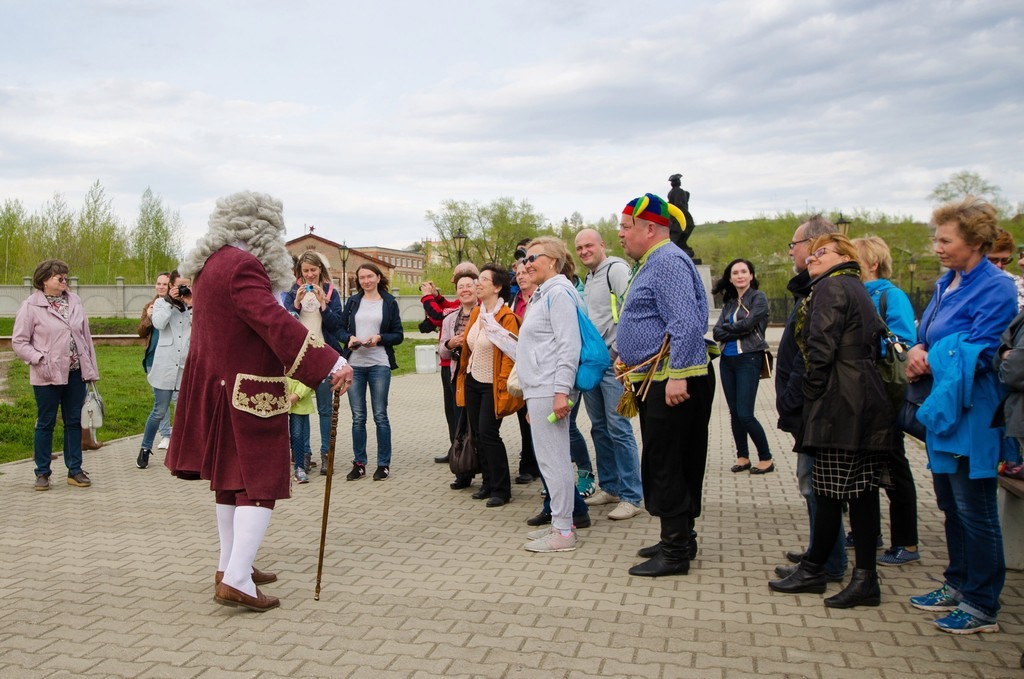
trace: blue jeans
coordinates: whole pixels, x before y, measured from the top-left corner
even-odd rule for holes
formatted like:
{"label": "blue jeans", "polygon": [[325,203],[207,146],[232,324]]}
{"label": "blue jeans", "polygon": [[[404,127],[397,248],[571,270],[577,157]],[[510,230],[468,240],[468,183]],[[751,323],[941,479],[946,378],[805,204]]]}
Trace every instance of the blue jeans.
{"label": "blue jeans", "polygon": [[773,459],[763,427],[755,417],[754,410],[762,363],[764,359],[763,351],[733,356],[721,355],[720,368],[721,382],[731,416],[731,427],[738,458],[749,458],[748,436],[753,440],[760,461],[767,461]]}
{"label": "blue jeans", "polygon": [[81,421],[81,412],[86,394],[86,384],[82,379],[80,370],[70,371],[67,385],[32,386],[37,406],[37,417],[34,435],[34,448],[35,474],[50,476],[53,432],[55,426],[58,406],[62,415],[64,443],[63,456],[70,477],[82,472]]}
{"label": "blue jeans", "polygon": [[316,387],[315,394],[321,439],[320,450],[321,456],[327,456],[329,449],[329,443],[332,417],[333,413],[333,395],[329,379],[326,379]]}
{"label": "blue jeans", "polygon": [[638,507],[642,503],[643,494],[639,468],[639,458],[638,447],[630,420],[619,414],[616,409],[623,392],[623,386],[615,377],[614,368],[608,368],[599,386],[583,394],[592,425],[591,434],[594,444],[600,489]]}
{"label": "blue jeans", "polygon": [[955,592],[961,609],[985,621],[994,622],[1000,606],[999,597],[1005,581],[1005,565],[1002,538],[997,507],[997,494],[998,482],[996,478],[970,479],[969,474],[970,460],[961,456],[955,474],[932,474],[938,508],[945,514],[945,528],[949,564],[944,574],[945,581]]}
{"label": "blue jeans", "polygon": [[305,468],[305,457],[306,453],[311,453],[310,442],[310,416],[307,414],[295,414],[289,413],[288,418],[289,425],[290,443],[292,454],[293,465],[295,469]]}
{"label": "blue jeans", "polygon": [[[800,493],[804,498],[807,505],[810,527],[807,549],[808,553],[812,548],[814,520],[817,508],[817,502],[812,487],[812,471],[814,457],[802,453],[798,455],[797,476]],[[845,535],[842,521],[840,521],[835,543],[824,565],[825,572],[830,575],[840,575],[845,573],[848,564],[848,560],[845,546]]]}
{"label": "blue jeans", "polygon": [[377,465],[389,467],[392,453],[391,438],[391,430],[387,412],[388,395],[391,378],[391,372],[388,366],[353,367],[353,382],[348,391],[349,400],[352,417],[352,439],[355,462],[365,465],[367,461],[366,444],[367,440],[366,429],[367,412],[366,403],[366,388],[369,387],[374,422],[376,426],[377,446]]}
{"label": "blue jeans", "polygon": [[577,469],[593,473],[593,466],[589,456],[589,451],[585,439],[576,424],[577,417],[582,401],[578,395],[577,400],[570,410],[569,433],[570,456]]}
{"label": "blue jeans", "polygon": [[156,433],[161,423],[170,421],[169,414],[169,407],[175,392],[174,390],[166,390],[153,388],[154,404],[146,422],[141,447],[145,449],[152,449]]}

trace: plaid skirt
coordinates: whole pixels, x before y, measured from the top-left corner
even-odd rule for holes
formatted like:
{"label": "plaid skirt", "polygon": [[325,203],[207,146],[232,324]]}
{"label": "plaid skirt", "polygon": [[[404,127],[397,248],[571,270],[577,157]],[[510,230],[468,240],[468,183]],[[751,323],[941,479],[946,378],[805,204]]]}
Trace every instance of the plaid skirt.
{"label": "plaid skirt", "polygon": [[889,453],[882,451],[851,451],[835,449],[813,449],[814,460],[812,470],[812,489],[815,494],[836,499],[859,498],[864,492],[891,487],[889,468]]}

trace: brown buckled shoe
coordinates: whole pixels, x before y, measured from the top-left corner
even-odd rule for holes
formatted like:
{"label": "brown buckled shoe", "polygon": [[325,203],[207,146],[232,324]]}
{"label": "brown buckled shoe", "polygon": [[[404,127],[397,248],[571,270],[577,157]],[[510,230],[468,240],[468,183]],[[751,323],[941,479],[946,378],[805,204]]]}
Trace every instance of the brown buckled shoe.
{"label": "brown buckled shoe", "polygon": [[87,487],[91,486],[91,481],[85,471],[81,470],[77,474],[68,476],[67,481],[68,485],[79,487]]}
{"label": "brown buckled shoe", "polygon": [[36,476],[36,480],[34,486],[34,490],[39,491],[46,491],[50,489],[50,484],[49,475],[41,474]]}
{"label": "brown buckled shoe", "polygon": [[[267,572],[261,572],[253,566],[251,578],[256,586],[276,582],[278,578],[275,573]],[[215,585],[219,585],[223,579],[224,571],[216,571],[215,576]]]}
{"label": "brown buckled shoe", "polygon": [[240,606],[258,612],[263,612],[277,607],[281,604],[278,598],[264,595],[257,586],[255,598],[246,594],[222,582],[215,587],[215,601],[220,604],[231,607]]}

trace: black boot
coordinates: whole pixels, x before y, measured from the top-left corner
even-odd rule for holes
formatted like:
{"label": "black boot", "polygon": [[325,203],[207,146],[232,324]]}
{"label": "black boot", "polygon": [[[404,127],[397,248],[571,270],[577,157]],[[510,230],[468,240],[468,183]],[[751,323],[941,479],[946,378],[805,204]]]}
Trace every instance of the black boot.
{"label": "black boot", "polygon": [[688,573],[690,562],[688,557],[689,551],[690,535],[689,520],[686,515],[674,517],[661,517],[661,540],[656,547],[658,552],[652,556],[648,560],[629,569],[629,575],[645,577],[656,577]]}
{"label": "black boot", "polygon": [[649,559],[660,553],[662,545],[660,542],[653,545],[639,549],[637,553],[638,556],[644,558]]}
{"label": "black boot", "polygon": [[858,606],[880,606],[880,586],[877,571],[855,568],[853,571],[851,580],[847,587],[836,595],[825,599],[824,603],[826,607],[846,609]]}
{"label": "black boot", "polygon": [[770,581],[768,586],[774,591],[785,593],[802,593],[806,592],[819,593],[825,593],[827,586],[827,578],[824,572],[823,566],[803,560],[792,574],[783,579]]}

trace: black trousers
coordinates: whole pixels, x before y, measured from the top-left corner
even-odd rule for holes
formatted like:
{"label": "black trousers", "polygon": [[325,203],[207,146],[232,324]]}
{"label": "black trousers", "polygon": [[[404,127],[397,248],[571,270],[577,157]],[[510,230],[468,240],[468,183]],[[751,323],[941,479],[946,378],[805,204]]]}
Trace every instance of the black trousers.
{"label": "black trousers", "polygon": [[441,366],[441,376],[443,387],[444,407],[446,419],[448,427],[450,445],[454,440],[454,438],[459,415],[455,402],[454,393],[454,386],[451,379],[451,370],[450,366]]}
{"label": "black trousers", "polygon": [[916,546],[918,542],[917,517],[917,501],[916,488],[911,467],[906,455],[904,436],[902,431],[899,435],[897,446],[889,460],[889,468],[892,484],[892,488],[885,488],[890,505],[889,513],[890,519],[891,546]]}
{"label": "black trousers", "polygon": [[492,495],[507,500],[511,498],[511,479],[506,449],[500,434],[501,419],[496,418],[491,384],[478,382],[470,375],[466,375],[465,400],[470,426],[474,436],[483,474],[483,487],[489,489]]}
{"label": "black trousers", "polygon": [[702,493],[708,448],[708,430],[714,391],[714,374],[709,365],[709,375],[686,379],[690,398],[680,404],[670,407],[665,402],[666,381],[652,383],[645,400],[640,403],[640,417],[643,451],[641,462],[641,474],[646,509],[652,515],[665,518],[687,517],[692,529],[692,522],[701,513]]}
{"label": "black trousers", "polygon": [[811,549],[806,558],[813,564],[824,565],[837,540],[842,539],[841,527],[843,502],[848,504],[851,528],[853,533],[855,549],[855,568],[876,571],[876,540],[880,530],[879,495],[877,488],[863,493],[858,497],[844,500],[816,494],[816,508],[812,530]]}
{"label": "black trousers", "polygon": [[541,477],[539,466],[537,462],[533,445],[530,424],[526,421],[527,409],[524,405],[517,413],[522,439],[522,448],[518,470],[519,474],[529,474],[537,478]]}

